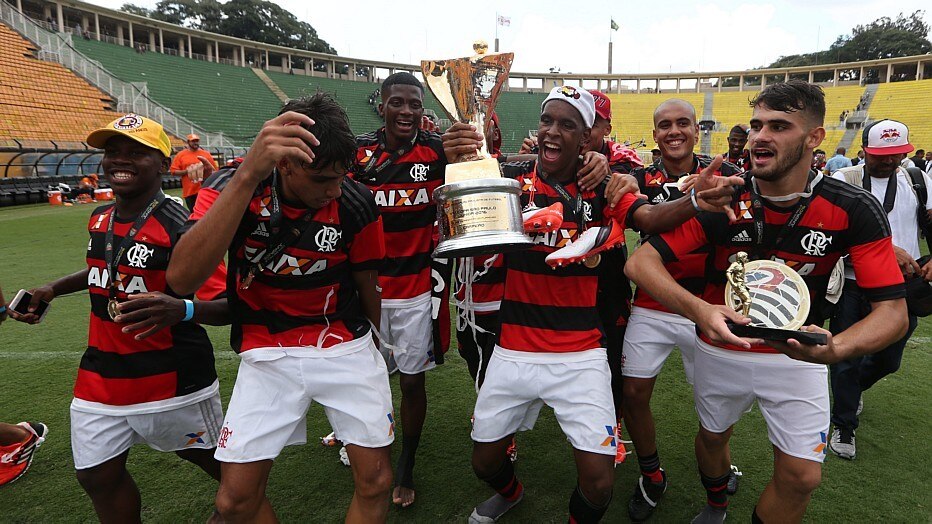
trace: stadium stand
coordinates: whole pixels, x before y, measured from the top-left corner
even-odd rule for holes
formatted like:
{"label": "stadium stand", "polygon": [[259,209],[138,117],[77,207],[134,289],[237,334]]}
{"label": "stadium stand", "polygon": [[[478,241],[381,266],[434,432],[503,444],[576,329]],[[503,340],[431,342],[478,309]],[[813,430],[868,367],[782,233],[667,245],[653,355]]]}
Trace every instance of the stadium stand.
{"label": "stadium stand", "polygon": [[932,121],[926,112],[932,99],[932,80],[923,80],[919,81],[880,84],[868,110],[870,119],[877,120],[889,118],[907,123],[910,133],[910,142],[918,148],[928,150],[932,149]]}
{"label": "stadium stand", "polygon": [[108,96],[57,63],[40,60],[35,56],[36,50],[30,42],[5,25],[0,24],[0,116],[0,137],[17,139],[22,142],[39,141],[72,142],[81,143],[90,131],[115,118],[118,114],[110,109],[112,102]]}
{"label": "stadium stand", "polygon": [[[636,94],[608,94],[612,102],[612,117],[613,133],[619,142],[629,141],[634,145],[643,139],[648,150],[655,146],[652,137],[653,123],[653,111],[662,102],[670,98],[680,98],[690,103],[695,107],[698,119],[702,117],[704,109],[704,93],[680,93],[676,94],[664,93],[640,93]],[[697,153],[699,149],[698,143],[696,149]]]}
{"label": "stadium stand", "polygon": [[238,143],[249,143],[267,119],[278,112],[281,103],[249,68],[195,60],[152,52],[139,53],[129,47],[78,38],[73,41],[75,48],[90,58],[99,62],[112,74],[125,81],[147,83],[149,96],[206,129],[224,133]]}

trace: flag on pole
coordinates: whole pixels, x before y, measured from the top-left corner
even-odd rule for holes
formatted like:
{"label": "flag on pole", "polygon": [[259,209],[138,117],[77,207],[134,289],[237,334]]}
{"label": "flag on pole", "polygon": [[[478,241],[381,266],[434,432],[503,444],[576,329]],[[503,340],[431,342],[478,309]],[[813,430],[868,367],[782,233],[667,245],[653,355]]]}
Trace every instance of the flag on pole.
{"label": "flag on pole", "polygon": [[497,18],[497,22],[499,26],[510,27],[510,17],[507,17],[500,15]]}
{"label": "flag on pole", "polygon": [[617,31],[619,29],[619,25],[612,19],[611,20],[611,26],[610,24],[611,30]]}

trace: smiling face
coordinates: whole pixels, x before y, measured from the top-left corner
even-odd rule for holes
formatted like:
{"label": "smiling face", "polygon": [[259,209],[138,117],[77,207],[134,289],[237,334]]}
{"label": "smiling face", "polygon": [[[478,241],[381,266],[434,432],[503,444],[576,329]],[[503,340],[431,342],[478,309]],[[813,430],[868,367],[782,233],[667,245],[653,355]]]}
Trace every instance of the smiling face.
{"label": "smiling face", "polygon": [[675,162],[692,156],[697,139],[699,130],[695,118],[695,110],[686,102],[675,100],[670,100],[660,105],[654,112],[654,124],[653,137],[661,152],[662,158]]}
{"label": "smiling face", "polygon": [[739,156],[743,151],[748,142],[748,137],[747,133],[734,130],[729,133],[727,138],[729,155],[733,157]]}
{"label": "smiling face", "polygon": [[750,124],[749,139],[753,176],[761,180],[779,180],[791,172],[802,170],[808,171],[812,158],[812,151],[823,141],[825,133],[824,128],[811,122],[801,111],[786,112],[773,110],[762,103],[754,106]]}
{"label": "smiling face", "polygon": [[137,141],[121,135],[117,135],[108,139],[104,148],[104,155],[101,161],[101,167],[115,195],[119,198],[127,200],[150,195],[161,187],[161,173],[167,171],[169,167],[169,159],[158,150],[148,147]]}
{"label": "smiling face", "polygon": [[394,84],[385,89],[382,93],[382,102],[378,107],[380,114],[384,117],[386,133],[390,143],[394,142],[399,145],[412,140],[417,133],[424,112],[423,105],[423,93],[417,86],[404,84]]}
{"label": "smiling face", "polygon": [[575,174],[575,167],[580,153],[589,140],[591,130],[585,127],[580,113],[570,104],[561,100],[551,100],[545,104],[541,113],[538,132],[539,156],[539,163],[544,172],[564,179],[569,174]]}
{"label": "smiling face", "polygon": [[282,175],[283,196],[289,201],[302,204],[311,209],[320,209],[341,196],[341,185],[348,171],[345,167],[333,163],[320,169],[313,169],[306,165],[300,165],[289,159],[284,159],[278,163],[278,170]]}

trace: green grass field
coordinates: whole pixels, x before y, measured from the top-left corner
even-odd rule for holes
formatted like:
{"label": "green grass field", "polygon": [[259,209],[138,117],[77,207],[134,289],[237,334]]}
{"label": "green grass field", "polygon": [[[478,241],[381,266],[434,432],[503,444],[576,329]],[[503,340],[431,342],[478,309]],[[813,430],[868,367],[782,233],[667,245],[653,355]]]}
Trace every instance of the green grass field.
{"label": "green grass field", "polygon": [[[932,351],[930,347],[932,323],[923,320],[908,347],[901,370],[867,392],[858,438],[858,459],[849,463],[829,454],[823,469],[823,484],[814,495],[806,521],[821,522],[932,522],[932,445]],[[44,323],[33,327],[7,320],[0,328],[0,421],[38,420],[47,423],[51,430],[28,475],[15,484],[0,488],[0,522],[86,522],[94,519],[93,507],[74,478],[69,439],[69,404],[77,367],[86,343],[88,300],[85,293],[57,299]],[[489,489],[474,477],[470,465],[469,419],[476,395],[464,363],[452,350],[445,365],[428,374],[429,412],[416,468],[417,502],[411,509],[389,511],[392,522],[464,522],[475,504],[490,495]],[[35,206],[0,209],[0,280],[8,301],[19,288],[30,288],[82,267],[87,243],[86,224],[93,205],[64,208]],[[330,430],[319,405],[309,412],[309,445],[286,448],[273,469],[268,494],[281,520],[288,522],[341,522],[352,493],[351,471],[339,463],[336,448],[321,448],[317,438]],[[660,453],[671,484],[653,522],[688,522],[705,502],[692,451],[697,420],[679,358],[670,358],[653,394]],[[571,451],[550,410],[544,410],[535,430],[519,435],[518,473],[526,485],[526,499],[506,516],[503,522],[565,522],[567,501],[576,481]],[[137,445],[130,454],[129,467],[142,493],[144,519],[153,522],[202,522],[211,514],[216,482],[174,456]],[[752,508],[772,471],[772,451],[757,407],[737,425],[732,442],[733,457],[744,473],[740,493],[732,498],[729,522],[748,522]],[[225,406],[236,376],[237,358],[228,346],[227,329],[210,329]],[[626,505],[638,472],[634,457],[616,469],[616,490],[605,522],[627,522]],[[395,376],[392,381],[396,409],[400,399]]]}

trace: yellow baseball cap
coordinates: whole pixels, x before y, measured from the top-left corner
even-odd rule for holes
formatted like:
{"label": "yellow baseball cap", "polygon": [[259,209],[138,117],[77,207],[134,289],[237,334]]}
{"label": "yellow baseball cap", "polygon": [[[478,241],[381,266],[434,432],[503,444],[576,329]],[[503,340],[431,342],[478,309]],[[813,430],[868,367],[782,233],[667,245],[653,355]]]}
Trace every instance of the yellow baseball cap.
{"label": "yellow baseball cap", "polygon": [[107,142],[112,136],[121,135],[130,138],[146,146],[160,151],[167,157],[171,157],[172,149],[168,135],[165,132],[162,125],[155,121],[135,114],[130,113],[118,118],[107,125],[91,132],[85,141],[91,146],[102,150]]}

